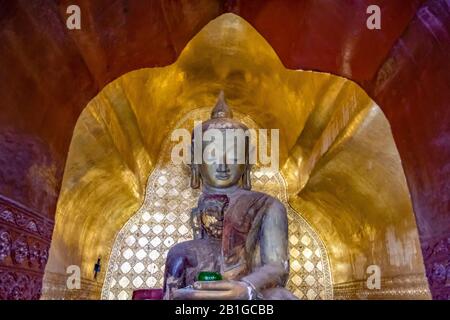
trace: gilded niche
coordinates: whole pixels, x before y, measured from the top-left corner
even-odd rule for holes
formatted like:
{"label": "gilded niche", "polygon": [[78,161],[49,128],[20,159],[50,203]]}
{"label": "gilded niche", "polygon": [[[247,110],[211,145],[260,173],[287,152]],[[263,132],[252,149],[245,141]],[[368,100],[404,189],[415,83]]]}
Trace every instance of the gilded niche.
{"label": "gilded niche", "polygon": [[[92,279],[92,266],[100,255],[110,269],[120,260],[115,245],[128,224],[142,218],[149,228],[156,226],[159,211],[145,213],[139,209],[147,206],[146,191],[158,192],[153,178],[165,174],[156,172],[158,159],[163,159],[164,142],[182,118],[197,109],[214,105],[218,93],[223,89],[229,104],[245,121],[254,121],[260,128],[280,129],[280,166],[286,189],[286,204],[320,236],[328,258],[334,294],[311,294],[311,298],[396,298],[427,298],[429,294],[424,274],[423,262],[411,202],[400,159],[393,140],[389,124],[380,109],[358,85],[346,79],[329,74],[284,68],[272,48],[256,30],[243,19],[232,14],[224,14],[206,25],[188,44],[174,64],[162,68],[142,69],[125,74],[108,85],[89,103],[79,118],[73,136],[57,209],[55,230],[45,279],[53,279],[55,274],[64,275],[68,265],[80,265],[84,279]],[[112,280],[121,282],[113,297],[129,298],[129,288],[162,287],[159,277],[141,276],[140,269],[155,270],[161,265],[139,263],[122,267],[134,275]],[[306,246],[313,239],[291,238],[290,230],[290,256],[313,256]],[[374,264],[381,269],[381,288],[373,291],[367,288],[368,271]],[[294,267],[298,269],[296,281],[300,285],[317,281],[305,274],[312,266],[306,262],[302,265],[291,262],[291,272]],[[143,255],[155,257],[165,253],[147,247],[153,238],[147,238],[147,243],[137,251],[124,251],[138,259]],[[52,289],[65,287],[63,280],[47,283],[48,297],[52,297]],[[169,247],[174,244],[174,238],[160,237],[160,241]],[[103,293],[109,277],[107,272],[99,275],[98,282],[105,281]],[[144,227],[135,238],[136,243],[145,236]],[[93,296],[100,297],[100,289],[95,289]],[[302,291],[299,298],[305,298],[307,293]],[[165,192],[171,192],[169,187],[164,187]],[[180,215],[175,219],[186,219]]]}

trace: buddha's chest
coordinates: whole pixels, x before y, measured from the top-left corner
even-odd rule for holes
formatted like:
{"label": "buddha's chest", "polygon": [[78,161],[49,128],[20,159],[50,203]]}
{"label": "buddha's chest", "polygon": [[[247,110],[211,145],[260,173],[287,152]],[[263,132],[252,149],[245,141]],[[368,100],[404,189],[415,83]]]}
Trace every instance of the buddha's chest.
{"label": "buddha's chest", "polygon": [[249,250],[253,249],[258,240],[258,233],[262,216],[263,216],[265,207],[265,199],[263,195],[254,193],[250,194],[247,194],[236,197],[211,197],[205,198],[203,202],[199,203],[201,224],[207,235],[220,241],[221,245],[220,259],[221,261],[221,271],[225,273],[231,273],[230,278],[234,278],[238,274],[245,271],[248,267],[249,263]]}

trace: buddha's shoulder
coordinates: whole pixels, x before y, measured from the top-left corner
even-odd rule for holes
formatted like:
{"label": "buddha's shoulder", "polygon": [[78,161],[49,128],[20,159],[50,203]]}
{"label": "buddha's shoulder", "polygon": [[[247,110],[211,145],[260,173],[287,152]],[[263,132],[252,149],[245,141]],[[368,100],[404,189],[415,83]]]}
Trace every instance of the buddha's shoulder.
{"label": "buddha's shoulder", "polygon": [[239,192],[241,196],[241,201],[249,201],[254,200],[259,202],[263,202],[266,205],[278,210],[285,211],[285,207],[283,203],[278,199],[266,193],[256,191],[241,189]]}

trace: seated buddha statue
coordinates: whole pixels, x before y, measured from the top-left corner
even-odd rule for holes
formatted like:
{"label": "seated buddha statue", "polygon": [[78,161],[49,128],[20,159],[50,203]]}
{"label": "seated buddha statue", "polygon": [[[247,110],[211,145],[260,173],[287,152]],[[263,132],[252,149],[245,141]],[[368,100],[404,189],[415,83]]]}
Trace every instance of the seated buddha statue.
{"label": "seated buddha statue", "polygon": [[[195,300],[204,299],[297,299],[294,295],[284,288],[289,274],[288,233],[287,213],[283,203],[266,193],[251,191],[249,153],[250,144],[248,137],[244,142],[245,152],[245,161],[238,161],[227,156],[228,145],[214,156],[215,161],[203,161],[199,164],[191,162],[191,188],[202,188],[197,207],[192,210],[191,220],[195,239],[176,244],[169,250],[166,260],[164,279],[164,299],[173,299]],[[211,118],[200,125],[202,132],[212,129],[223,131],[231,129],[249,130],[246,126],[232,118],[232,113],[221,94],[211,114]],[[214,281],[197,281],[198,273],[207,271],[221,274],[221,279]],[[211,142],[202,140],[201,146],[203,152]],[[195,143],[195,134],[192,145]]]}

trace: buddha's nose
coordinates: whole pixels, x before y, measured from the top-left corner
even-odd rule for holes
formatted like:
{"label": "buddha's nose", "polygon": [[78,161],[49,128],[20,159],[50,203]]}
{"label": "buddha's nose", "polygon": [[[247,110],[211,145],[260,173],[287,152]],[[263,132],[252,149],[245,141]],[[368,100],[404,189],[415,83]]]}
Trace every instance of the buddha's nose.
{"label": "buddha's nose", "polygon": [[222,173],[229,173],[230,171],[230,170],[227,164],[225,163],[223,163],[218,165],[217,172]]}

